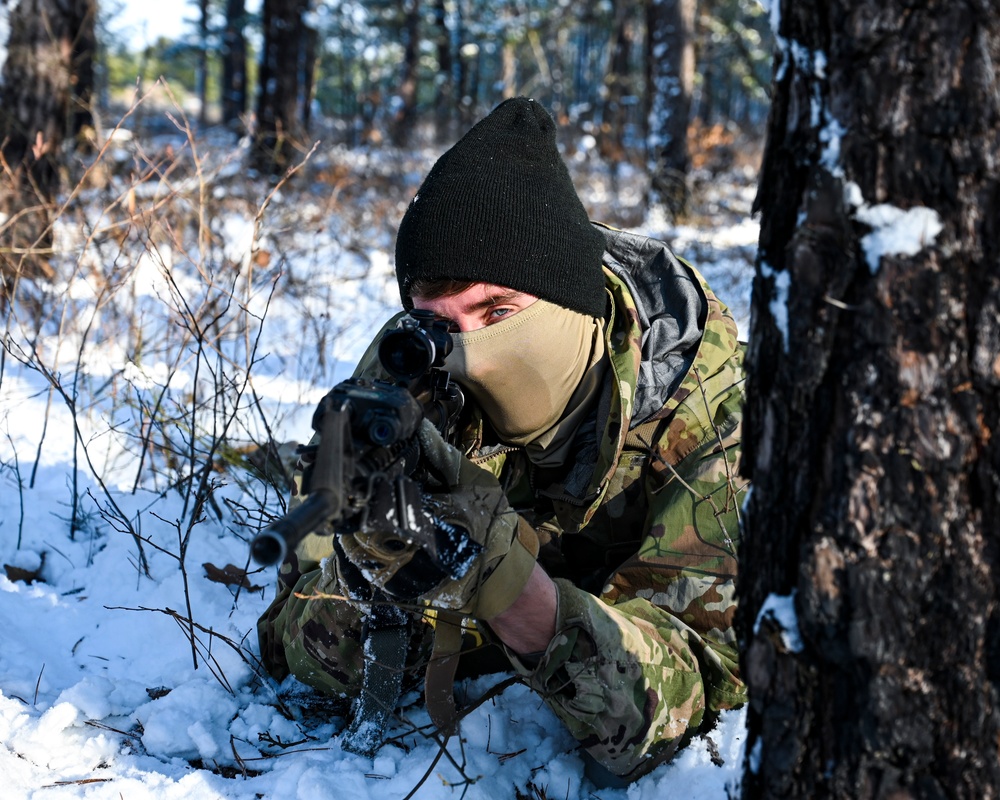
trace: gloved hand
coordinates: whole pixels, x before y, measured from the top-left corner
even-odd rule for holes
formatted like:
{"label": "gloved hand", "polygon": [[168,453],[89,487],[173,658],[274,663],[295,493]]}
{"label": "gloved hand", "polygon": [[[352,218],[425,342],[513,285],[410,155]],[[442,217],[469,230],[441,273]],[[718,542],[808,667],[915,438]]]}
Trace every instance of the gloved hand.
{"label": "gloved hand", "polygon": [[[414,496],[405,478],[390,497],[376,497],[358,532],[335,537],[338,554],[357,568],[367,581],[391,597],[404,601],[423,600],[433,607],[447,609],[487,620],[507,609],[520,594],[534,566],[539,544],[534,530],[511,509],[495,476],[471,463],[457,449],[446,443],[433,425],[424,420],[418,432],[424,462],[436,483],[425,487],[429,494]],[[340,573],[347,572],[346,564],[339,565]],[[423,540],[413,532],[425,531]],[[332,564],[325,569],[336,570],[338,565]]]}

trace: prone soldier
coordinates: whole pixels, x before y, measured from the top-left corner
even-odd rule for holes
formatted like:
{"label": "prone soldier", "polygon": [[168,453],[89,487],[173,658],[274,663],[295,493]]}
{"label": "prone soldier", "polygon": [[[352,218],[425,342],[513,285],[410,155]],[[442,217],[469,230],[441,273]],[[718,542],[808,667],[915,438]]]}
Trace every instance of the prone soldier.
{"label": "prone soldier", "polygon": [[[422,508],[435,519],[468,533],[477,551],[462,574],[429,573],[415,543],[404,535],[393,549],[360,527],[334,536],[309,536],[284,556],[275,600],[257,625],[263,661],[275,678],[290,674],[332,696],[353,699],[367,695],[366,654],[381,653],[405,665],[437,665],[426,674],[428,709],[443,728],[455,722],[448,704],[452,676],[496,668],[516,672],[558,716],[589,757],[589,776],[599,784],[624,784],[646,774],[713,721],[717,713],[746,701],[733,628],[740,506],[747,487],[739,478],[744,356],[732,315],[694,268],[678,259],[665,243],[590,222],[557,149],[555,123],[542,106],[523,97],[499,104],[435,163],[401,221],[396,243],[396,271],[403,307],[428,312],[448,326],[454,344],[443,365],[467,396],[451,442],[425,421],[419,426]],[[368,380],[386,377],[372,346],[355,374]],[[364,632],[372,625],[392,632],[379,644],[365,643]]]}

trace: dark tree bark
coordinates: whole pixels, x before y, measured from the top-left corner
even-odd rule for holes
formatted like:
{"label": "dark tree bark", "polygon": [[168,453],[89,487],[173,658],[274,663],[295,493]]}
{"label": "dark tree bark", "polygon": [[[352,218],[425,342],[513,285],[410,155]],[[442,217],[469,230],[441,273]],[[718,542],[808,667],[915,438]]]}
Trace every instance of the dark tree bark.
{"label": "dark tree bark", "polygon": [[[1000,16],[987,0],[782,0],[772,113],[757,205],[762,217],[749,364],[746,462],[755,485],[747,509],[740,589],[745,671],[751,697],[743,798],[996,798],[1000,793],[998,686],[1000,667],[997,582],[1000,577],[1000,83]],[[797,624],[761,608],[782,596],[795,605]]]}
{"label": "dark tree bark", "polygon": [[313,28],[307,25],[303,19],[302,39],[303,43],[303,53],[300,68],[301,100],[300,104],[302,125],[304,132],[308,132],[311,125],[311,115],[315,89],[315,77],[318,47],[318,32]]}
{"label": "dark tree bark", "polygon": [[257,128],[252,159],[253,166],[263,172],[274,175],[281,174],[294,164],[296,155],[303,152],[304,133],[301,126],[299,110],[301,63],[304,44],[305,27],[303,17],[308,5],[308,0],[263,0],[262,7],[263,42],[259,72],[259,91],[257,103]]}
{"label": "dark tree bark", "polygon": [[247,107],[247,49],[245,33],[246,17],[245,0],[226,0],[225,23],[222,40],[222,124],[238,132],[243,126],[243,116]]}
{"label": "dark tree bark", "polygon": [[625,97],[635,97],[636,90],[630,68],[633,48],[630,13],[633,5],[627,0],[613,0],[613,22],[609,64],[606,70],[604,104],[599,145],[602,158],[615,166],[625,159],[624,135],[628,112]]}
{"label": "dark tree bark", "polygon": [[22,0],[9,9],[10,33],[0,89],[0,148],[5,166],[0,174],[0,211],[5,216],[0,226],[0,274],[3,294],[9,293],[19,276],[51,275],[48,259],[51,244],[51,204],[59,189],[61,161],[65,141],[93,122],[90,107],[93,79],[95,0],[71,0],[62,4],[53,0]]}
{"label": "dark tree bark", "polygon": [[453,53],[453,43],[455,38],[449,25],[447,8],[445,0],[434,0],[434,13],[437,60],[437,82],[435,102],[436,122],[435,136],[438,142],[443,143],[450,141],[452,137],[451,123],[454,118],[455,108],[455,59]]}
{"label": "dark tree bark", "polygon": [[95,86],[95,72],[94,65],[97,48],[96,26],[97,0],[71,0],[67,6],[69,17],[68,26],[73,35],[70,68],[71,98],[68,136],[75,139],[78,147],[84,146],[85,141],[94,144],[95,123],[93,112],[93,97]]}
{"label": "dark tree bark", "polygon": [[648,207],[661,206],[673,217],[683,216],[687,209],[689,157],[687,138],[694,74],[693,30],[696,0],[646,0],[646,46],[648,142],[651,184],[648,199]]}
{"label": "dark tree bark", "polygon": [[398,147],[405,147],[408,143],[416,121],[418,70],[420,43],[420,0],[400,0],[400,9],[403,21],[404,55],[401,80],[396,95],[390,129],[390,134],[393,144]]}
{"label": "dark tree bark", "polygon": [[207,122],[208,94],[208,61],[210,22],[210,15],[209,0],[198,0],[199,11],[198,30],[198,48],[196,81],[197,85],[196,92],[199,99],[199,123],[203,128]]}
{"label": "dark tree bark", "polygon": [[480,65],[481,57],[479,44],[468,37],[468,27],[465,22],[471,14],[466,9],[466,0],[456,0],[455,6],[456,16],[456,35],[458,62],[457,73],[457,101],[460,128],[464,130],[471,126],[475,119],[475,111],[479,97],[480,81]]}

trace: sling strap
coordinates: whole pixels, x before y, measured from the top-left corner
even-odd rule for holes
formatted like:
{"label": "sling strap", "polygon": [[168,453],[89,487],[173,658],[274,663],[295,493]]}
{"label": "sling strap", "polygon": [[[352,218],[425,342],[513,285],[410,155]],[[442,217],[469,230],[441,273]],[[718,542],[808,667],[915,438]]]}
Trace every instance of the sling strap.
{"label": "sling strap", "polygon": [[454,680],[462,648],[462,629],[463,615],[451,612],[438,611],[435,624],[434,641],[431,657],[426,669],[425,678],[425,703],[432,721],[445,738],[450,737],[459,718],[454,695]]}

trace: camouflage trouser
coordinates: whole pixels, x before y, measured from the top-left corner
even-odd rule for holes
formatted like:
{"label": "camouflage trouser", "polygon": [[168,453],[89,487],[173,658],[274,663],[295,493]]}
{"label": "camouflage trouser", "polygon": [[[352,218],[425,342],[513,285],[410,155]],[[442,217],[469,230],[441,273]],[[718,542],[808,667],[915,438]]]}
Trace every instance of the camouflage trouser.
{"label": "camouflage trouser", "polygon": [[[315,569],[300,576],[293,589],[284,588],[257,624],[263,664],[274,677],[281,679],[291,673],[300,681],[332,697],[352,699],[359,693],[364,666],[363,621],[357,609],[346,602],[317,594],[316,586],[322,577],[321,569]],[[404,687],[409,690],[418,685],[423,676],[422,668],[430,651],[433,628],[415,616],[413,626]]]}

